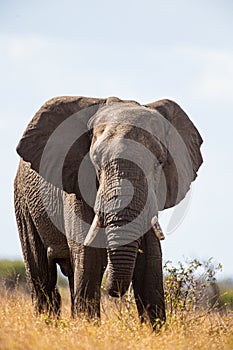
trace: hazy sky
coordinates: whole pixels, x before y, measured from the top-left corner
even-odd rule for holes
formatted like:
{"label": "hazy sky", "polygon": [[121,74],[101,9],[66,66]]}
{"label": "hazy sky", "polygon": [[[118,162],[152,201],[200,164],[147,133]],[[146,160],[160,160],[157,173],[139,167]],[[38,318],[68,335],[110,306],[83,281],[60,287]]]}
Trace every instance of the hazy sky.
{"label": "hazy sky", "polygon": [[164,260],[176,261],[188,257],[196,257],[203,259],[214,257],[215,261],[223,264],[223,276],[233,277],[232,264],[233,249],[232,210],[233,192],[232,188],[233,170],[232,158],[233,142],[233,4],[231,0],[159,1],[155,0],[133,1],[122,0],[114,1],[68,1],[10,1],[0,2],[0,61],[1,93],[0,122],[1,139],[1,200],[0,205],[1,231],[0,258],[14,258],[22,256],[15,222],[13,207],[13,182],[19,158],[16,153],[15,148],[26,126],[36,111],[47,99],[59,95],[80,95],[98,97],[117,96],[124,99],[134,99],[142,103],[150,102],[163,98],[173,99],[181,105],[197,126],[204,140],[202,148],[204,163],[192,188],[190,200],[182,205],[189,207],[183,220],[174,231],[179,211],[183,214],[184,209],[170,210],[161,217],[166,239],[163,243]]}

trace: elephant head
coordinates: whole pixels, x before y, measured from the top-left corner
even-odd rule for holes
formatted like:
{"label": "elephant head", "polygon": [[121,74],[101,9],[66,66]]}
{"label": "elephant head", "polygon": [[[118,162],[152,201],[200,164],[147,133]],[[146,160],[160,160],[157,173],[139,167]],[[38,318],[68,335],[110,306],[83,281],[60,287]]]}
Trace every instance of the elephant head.
{"label": "elephant head", "polygon": [[202,162],[200,151],[202,140],[197,130],[186,114],[175,102],[168,100],[163,100],[143,106],[134,101],[123,101],[116,98],[99,99],[80,97],[63,97],[49,100],[37,113],[28,126],[17,148],[19,155],[26,161],[31,163],[31,167],[39,173],[47,181],[60,188],[70,194],[74,193],[78,200],[85,201],[80,183],[80,171],[82,164],[91,159],[92,169],[95,169],[97,188],[96,190],[95,179],[87,173],[81,178],[81,182],[88,181],[87,191],[91,192],[92,202],[86,203],[92,213],[91,221],[94,217],[89,233],[87,228],[85,234],[86,238],[85,244],[90,245],[98,230],[98,226],[103,227],[105,234],[109,268],[107,287],[110,295],[116,296],[124,294],[128,287],[132,277],[136,259],[140,237],[150,229],[151,221],[158,211],[178,204],[185,196]]}

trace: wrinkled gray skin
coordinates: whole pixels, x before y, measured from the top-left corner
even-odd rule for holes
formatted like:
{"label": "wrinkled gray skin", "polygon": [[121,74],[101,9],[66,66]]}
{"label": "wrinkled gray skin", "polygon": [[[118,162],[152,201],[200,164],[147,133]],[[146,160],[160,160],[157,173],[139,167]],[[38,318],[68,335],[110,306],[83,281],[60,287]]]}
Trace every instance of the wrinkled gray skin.
{"label": "wrinkled gray skin", "polygon": [[[153,326],[157,318],[164,322],[165,318],[162,267],[162,257],[160,243],[150,226],[150,220],[160,210],[176,205],[185,195],[202,161],[199,149],[202,141],[198,132],[186,115],[177,104],[168,100],[159,101],[143,107],[134,101],[122,101],[116,98],[98,99],[79,97],[62,97],[48,101],[38,112],[28,126],[17,148],[21,160],[15,180],[15,210],[22,248],[28,277],[36,310],[40,313],[45,311],[59,315],[61,300],[59,292],[56,286],[57,278],[56,264],[60,265],[63,274],[68,276],[71,296],[72,312],[74,316],[84,313],[91,318],[100,316],[100,288],[103,275],[108,263],[106,287],[109,294],[114,297],[123,296],[132,280],[139,315],[142,321],[148,316]],[[71,147],[63,165],[62,184],[56,178],[61,151],[45,160],[42,154],[49,138],[59,125],[70,116],[79,112],[76,119],[78,130],[82,129],[81,136]],[[178,187],[177,172],[168,151],[169,137],[167,121],[175,126],[182,138],[188,150],[190,159],[188,165],[191,169]],[[103,229],[92,246],[84,246],[84,241],[95,213],[98,213]],[[88,200],[80,187],[77,174],[81,163],[86,154],[87,170],[96,171],[97,193],[95,181],[86,173],[84,190]],[[134,141],[142,145],[133,153],[127,141]],[[157,170],[163,167],[166,181],[159,179]],[[61,147],[68,134],[62,134],[62,140],[55,148]],[[145,147],[151,151],[152,157],[143,151]],[[132,225],[125,226],[139,216]],[[142,212],[144,219],[139,219]],[[106,240],[106,248],[102,247]],[[146,129],[150,134],[141,130]],[[84,116],[81,112],[85,110]]]}

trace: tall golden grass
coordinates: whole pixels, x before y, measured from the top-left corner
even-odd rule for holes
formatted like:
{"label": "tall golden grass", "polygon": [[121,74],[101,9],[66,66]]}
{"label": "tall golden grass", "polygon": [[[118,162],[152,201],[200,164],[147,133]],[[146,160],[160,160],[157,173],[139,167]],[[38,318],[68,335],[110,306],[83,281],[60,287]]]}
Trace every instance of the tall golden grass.
{"label": "tall golden grass", "polygon": [[188,349],[217,349],[233,349],[233,313],[225,310],[223,315],[216,311],[205,310],[196,312],[192,311],[169,315],[166,323],[159,332],[152,332],[150,325],[140,325],[134,303],[131,299],[117,302],[104,296],[102,303],[102,314],[100,322],[89,322],[83,318],[74,320],[70,316],[70,306],[67,292],[63,291],[63,302],[61,318],[57,320],[51,319],[44,315],[35,317],[29,295],[19,293],[9,294],[2,292],[0,298],[0,350],[27,350],[31,349],[50,350],[54,349],[65,350],[109,349],[114,350],[125,349],[138,349],[142,350],[155,349],[177,350]]}

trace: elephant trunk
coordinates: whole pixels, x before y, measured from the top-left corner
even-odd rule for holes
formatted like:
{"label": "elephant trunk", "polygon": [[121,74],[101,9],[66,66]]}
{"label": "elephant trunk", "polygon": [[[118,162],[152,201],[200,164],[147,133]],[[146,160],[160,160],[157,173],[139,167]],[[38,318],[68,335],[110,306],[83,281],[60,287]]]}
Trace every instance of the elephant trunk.
{"label": "elephant trunk", "polygon": [[[135,264],[138,248],[138,242],[137,240],[124,245],[118,247],[118,244],[121,244],[118,239],[118,243],[116,239],[117,235],[116,228],[111,230],[113,231],[108,233],[108,246],[107,250],[108,256],[108,273],[106,283],[106,289],[111,296],[116,297],[123,296],[129,287],[131,281],[133,276],[133,272]],[[84,243],[85,246],[90,246],[97,235],[99,230],[100,221],[98,215],[96,214]],[[127,233],[124,234],[122,231],[118,233],[127,238]],[[112,243],[114,247],[109,247]],[[107,227],[105,231],[109,231]],[[115,248],[114,245],[117,245]]]}
{"label": "elephant trunk", "polygon": [[106,283],[106,289],[109,295],[113,297],[119,297],[123,296],[128,289],[130,284],[132,280],[135,263],[138,249],[138,242],[134,241],[127,245],[112,249],[110,247],[108,250],[108,271]]}
{"label": "elephant trunk", "polygon": [[106,284],[106,289],[111,296],[118,297],[124,295],[128,288],[132,280],[136,259],[139,244],[138,241],[143,234],[142,220],[139,215],[144,209],[147,197],[147,181],[141,169],[134,163],[124,160],[120,161],[109,164],[105,169],[105,175],[103,181],[104,187],[100,188],[102,195],[102,199],[96,201],[103,204],[102,210],[104,221],[105,230],[107,242],[108,262],[108,272]]}

